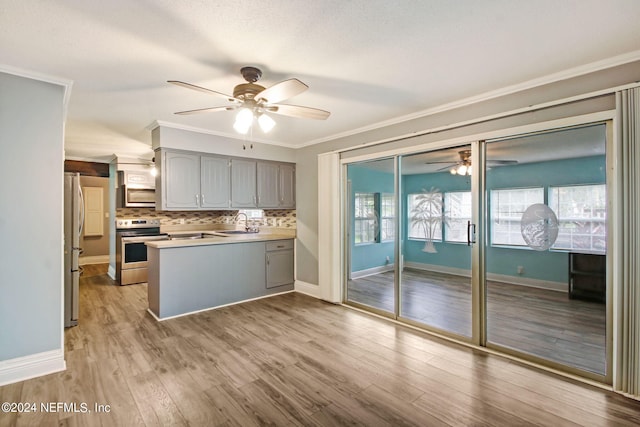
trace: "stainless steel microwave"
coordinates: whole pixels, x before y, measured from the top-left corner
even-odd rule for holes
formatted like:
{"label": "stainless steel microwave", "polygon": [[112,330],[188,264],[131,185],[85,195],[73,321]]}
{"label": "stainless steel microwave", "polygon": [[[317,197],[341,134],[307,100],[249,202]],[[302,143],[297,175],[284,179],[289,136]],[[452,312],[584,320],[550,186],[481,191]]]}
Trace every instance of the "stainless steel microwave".
{"label": "stainless steel microwave", "polygon": [[121,183],[122,203],[122,207],[144,207],[155,208],[155,177],[146,171],[119,171],[119,178]]}

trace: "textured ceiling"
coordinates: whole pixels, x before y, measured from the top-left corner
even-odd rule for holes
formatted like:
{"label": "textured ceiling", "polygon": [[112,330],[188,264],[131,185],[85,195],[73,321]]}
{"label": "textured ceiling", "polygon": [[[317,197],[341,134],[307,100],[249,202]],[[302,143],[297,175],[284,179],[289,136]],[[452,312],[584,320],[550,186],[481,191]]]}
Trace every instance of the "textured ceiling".
{"label": "textured ceiling", "polygon": [[234,112],[224,112],[187,116],[174,116],[175,111],[225,105],[215,97],[167,84],[166,79],[182,80],[228,94],[242,79],[238,70],[245,65],[259,66],[264,72],[261,82],[265,87],[294,76],[309,85],[309,90],[285,102],[329,110],[332,114],[326,122],[275,116],[278,125],[269,135],[254,131],[252,140],[294,147],[321,142],[449,103],[619,56],[640,58],[640,0],[547,0],[525,1],[501,0],[415,0],[337,0],[237,0],[233,1],[123,0],[0,0],[0,62],[5,66],[73,80],[66,130],[65,148],[68,158],[105,159],[112,154],[148,157],[151,148],[149,126],[154,120],[238,138],[232,127]]}

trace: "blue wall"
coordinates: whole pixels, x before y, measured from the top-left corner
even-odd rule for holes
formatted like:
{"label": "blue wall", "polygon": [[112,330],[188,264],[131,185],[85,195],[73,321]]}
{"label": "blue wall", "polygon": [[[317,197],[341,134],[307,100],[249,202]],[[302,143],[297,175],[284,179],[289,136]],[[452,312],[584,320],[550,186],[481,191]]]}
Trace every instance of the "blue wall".
{"label": "blue wall", "polygon": [[[487,171],[487,190],[506,188],[531,187],[544,187],[546,197],[548,186],[605,183],[606,168],[604,156],[496,167]],[[487,269],[488,273],[517,276],[517,266],[524,266],[524,273],[521,277],[565,283],[568,279],[568,255],[564,252],[545,251],[541,252],[523,248],[490,247],[487,250]],[[405,239],[403,249],[405,262],[432,264],[467,270],[471,269],[471,249],[464,243],[435,242],[437,253],[421,252],[425,241]],[[406,212],[407,194],[418,193],[433,187],[443,192],[452,191],[470,191],[470,177],[454,176],[447,172],[434,174],[406,175],[402,176],[402,211]],[[393,174],[370,170],[358,165],[350,165],[348,174],[352,183],[351,208],[353,213],[354,192],[378,192],[393,193]],[[352,272],[383,265],[388,255],[393,263],[393,243],[382,243],[352,246]],[[407,225],[405,220],[403,230],[403,236],[407,236]],[[487,200],[488,212],[491,208]]]}
{"label": "blue wall", "polygon": [[[545,197],[549,186],[561,185],[596,184],[605,183],[606,168],[604,155],[584,158],[497,167],[487,171],[487,190],[494,189],[528,187],[544,187]],[[488,247],[487,248],[486,265],[488,273],[516,276],[518,266],[524,267],[524,273],[519,277],[558,282],[568,282],[568,256],[567,252],[537,251],[525,248]],[[422,252],[423,241],[405,240],[404,247],[405,261],[439,265],[463,269],[471,269],[470,248],[465,244],[438,242],[434,243],[438,252],[434,254]],[[403,194],[420,192],[422,188],[436,187],[442,191],[470,191],[470,178],[452,175],[446,172],[437,174],[409,175],[403,177]],[[487,200],[487,212],[491,211],[490,200]],[[402,202],[406,210],[406,196]],[[404,232],[406,237],[406,225]]]}
{"label": "blue wall", "polygon": [[[369,169],[364,165],[348,165],[348,178],[351,182],[350,208],[350,212],[354,213],[354,205],[355,193],[394,193],[394,173],[384,172]],[[358,271],[386,265],[386,257],[390,258],[390,264],[394,264],[394,242],[387,242],[355,245],[352,237],[351,246],[351,271]],[[352,220],[351,225],[351,235],[354,236],[354,225]]]}

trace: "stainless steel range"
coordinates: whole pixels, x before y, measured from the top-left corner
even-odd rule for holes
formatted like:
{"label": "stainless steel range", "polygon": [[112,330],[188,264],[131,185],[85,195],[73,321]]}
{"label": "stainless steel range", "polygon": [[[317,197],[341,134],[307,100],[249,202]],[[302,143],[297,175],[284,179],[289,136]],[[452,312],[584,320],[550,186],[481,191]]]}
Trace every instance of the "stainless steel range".
{"label": "stainless steel range", "polygon": [[147,248],[145,243],[149,241],[168,240],[169,238],[168,234],[160,232],[160,220],[151,218],[124,218],[116,220],[116,281],[121,285],[126,285],[147,282]]}

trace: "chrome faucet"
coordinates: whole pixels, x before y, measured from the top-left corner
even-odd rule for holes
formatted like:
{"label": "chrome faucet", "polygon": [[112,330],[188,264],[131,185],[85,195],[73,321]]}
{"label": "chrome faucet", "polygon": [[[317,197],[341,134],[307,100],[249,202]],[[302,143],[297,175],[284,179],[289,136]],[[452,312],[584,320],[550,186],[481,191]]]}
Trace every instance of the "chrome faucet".
{"label": "chrome faucet", "polygon": [[237,225],[238,223],[238,218],[241,216],[239,215],[244,215],[245,219],[245,231],[248,232],[250,231],[249,223],[247,214],[243,212],[239,212],[234,219]]}

